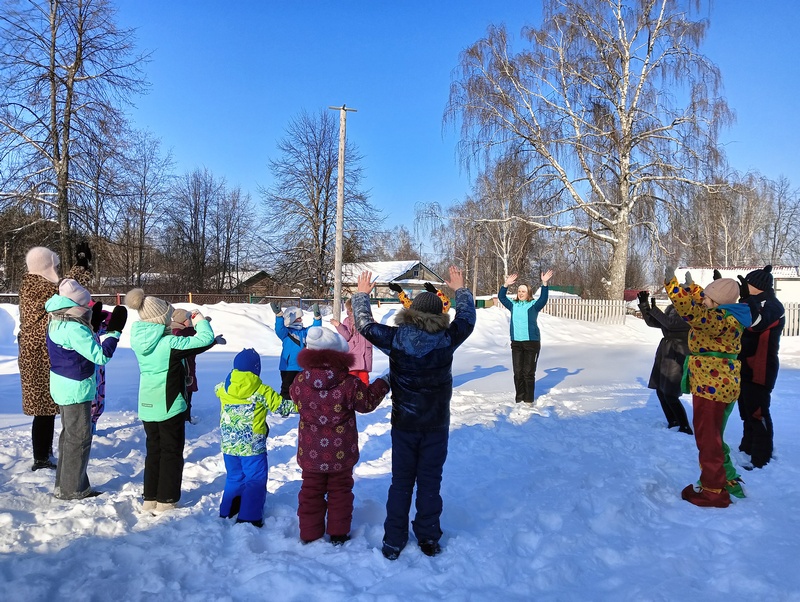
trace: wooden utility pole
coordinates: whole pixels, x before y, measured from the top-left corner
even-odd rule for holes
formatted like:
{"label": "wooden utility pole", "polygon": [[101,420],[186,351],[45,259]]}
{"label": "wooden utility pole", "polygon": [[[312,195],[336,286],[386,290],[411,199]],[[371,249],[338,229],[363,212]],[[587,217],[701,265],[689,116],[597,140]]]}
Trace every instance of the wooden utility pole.
{"label": "wooden utility pole", "polygon": [[342,269],[343,247],[343,222],[344,200],[344,178],[345,156],[346,124],[346,111],[358,112],[356,109],[348,108],[344,104],[340,107],[329,107],[329,109],[340,111],[340,122],[338,164],[337,189],[336,233],[335,244],[334,287],[333,314],[333,319],[340,321],[341,309]]}

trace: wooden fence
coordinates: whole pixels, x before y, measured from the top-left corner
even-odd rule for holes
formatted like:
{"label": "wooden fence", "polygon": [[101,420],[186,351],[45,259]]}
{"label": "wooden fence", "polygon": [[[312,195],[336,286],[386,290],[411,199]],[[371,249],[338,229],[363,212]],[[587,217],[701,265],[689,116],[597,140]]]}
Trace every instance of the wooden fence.
{"label": "wooden fence", "polygon": [[556,317],[588,321],[606,324],[624,324],[627,311],[627,304],[621,300],[598,300],[557,297],[550,297],[542,311]]}

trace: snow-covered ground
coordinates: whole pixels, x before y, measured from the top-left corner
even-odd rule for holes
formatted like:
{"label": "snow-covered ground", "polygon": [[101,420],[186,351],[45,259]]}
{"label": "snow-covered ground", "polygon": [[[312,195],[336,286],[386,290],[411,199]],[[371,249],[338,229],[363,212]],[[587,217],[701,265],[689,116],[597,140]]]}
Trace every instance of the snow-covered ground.
{"label": "snow-covered ground", "polygon": [[[219,447],[218,408],[212,387],[229,371],[234,353],[253,345],[262,355],[264,381],[277,388],[279,343],[272,330],[273,314],[267,306],[218,304],[201,308],[228,343],[198,357],[199,390],[193,404],[201,422],[188,426],[181,509],[156,517],[140,512],[145,436],[136,414],[138,368],[126,334],[107,371],[107,407],[93,444],[88,476],[103,496],[69,503],[52,498],[53,471],[31,472],[30,418],[22,415],[16,352],[17,306],[0,306],[0,600],[29,602],[57,600],[399,600],[800,600],[800,407],[800,340],[784,338],[781,354],[782,368],[773,397],[776,457],[765,469],[743,473],[748,497],[725,509],[701,509],[680,500],[680,490],[699,476],[694,438],[667,429],[655,395],[646,385],[660,333],[630,316],[624,326],[605,326],[541,316],[542,343],[535,409],[514,404],[507,312],[499,307],[478,310],[477,330],[455,355],[450,449],[444,472],[443,554],[431,559],[423,555],[412,540],[395,563],[380,554],[385,501],[390,479],[390,400],[371,414],[359,416],[362,458],[357,466],[352,540],[339,549],[324,541],[301,545],[296,514],[300,472],[295,461],[297,417],[270,416],[268,496],[263,530],[217,517],[225,471]],[[735,450],[741,435],[741,423],[735,410],[725,437]],[[376,319],[389,323],[397,306],[375,308]],[[373,377],[388,368],[385,356],[376,351]]]}

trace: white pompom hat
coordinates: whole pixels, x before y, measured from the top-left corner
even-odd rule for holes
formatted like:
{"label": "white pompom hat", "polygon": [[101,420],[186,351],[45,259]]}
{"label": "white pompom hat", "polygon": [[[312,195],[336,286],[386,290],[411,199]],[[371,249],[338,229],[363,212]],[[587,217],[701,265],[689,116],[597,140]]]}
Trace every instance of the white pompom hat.
{"label": "white pompom hat", "polygon": [[322,350],[327,349],[342,352],[349,352],[349,347],[347,341],[338,333],[322,327],[310,327],[306,337],[306,344],[309,349],[316,350]]}

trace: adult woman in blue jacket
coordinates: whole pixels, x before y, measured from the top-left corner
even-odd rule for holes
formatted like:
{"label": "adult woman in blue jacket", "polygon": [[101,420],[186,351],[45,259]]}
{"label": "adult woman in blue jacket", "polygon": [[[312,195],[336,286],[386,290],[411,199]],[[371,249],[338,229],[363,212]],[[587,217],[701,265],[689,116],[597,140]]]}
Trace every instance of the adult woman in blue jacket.
{"label": "adult woman in blue jacket", "polygon": [[538,315],[548,301],[548,283],[553,274],[552,269],[540,274],[542,283],[539,298],[534,302],[530,286],[520,283],[517,288],[517,298],[513,301],[507,297],[508,287],[517,281],[517,273],[506,277],[504,286],[500,288],[498,295],[500,302],[511,311],[510,331],[516,402],[534,403],[535,375],[540,349],[540,334],[537,322]]}

